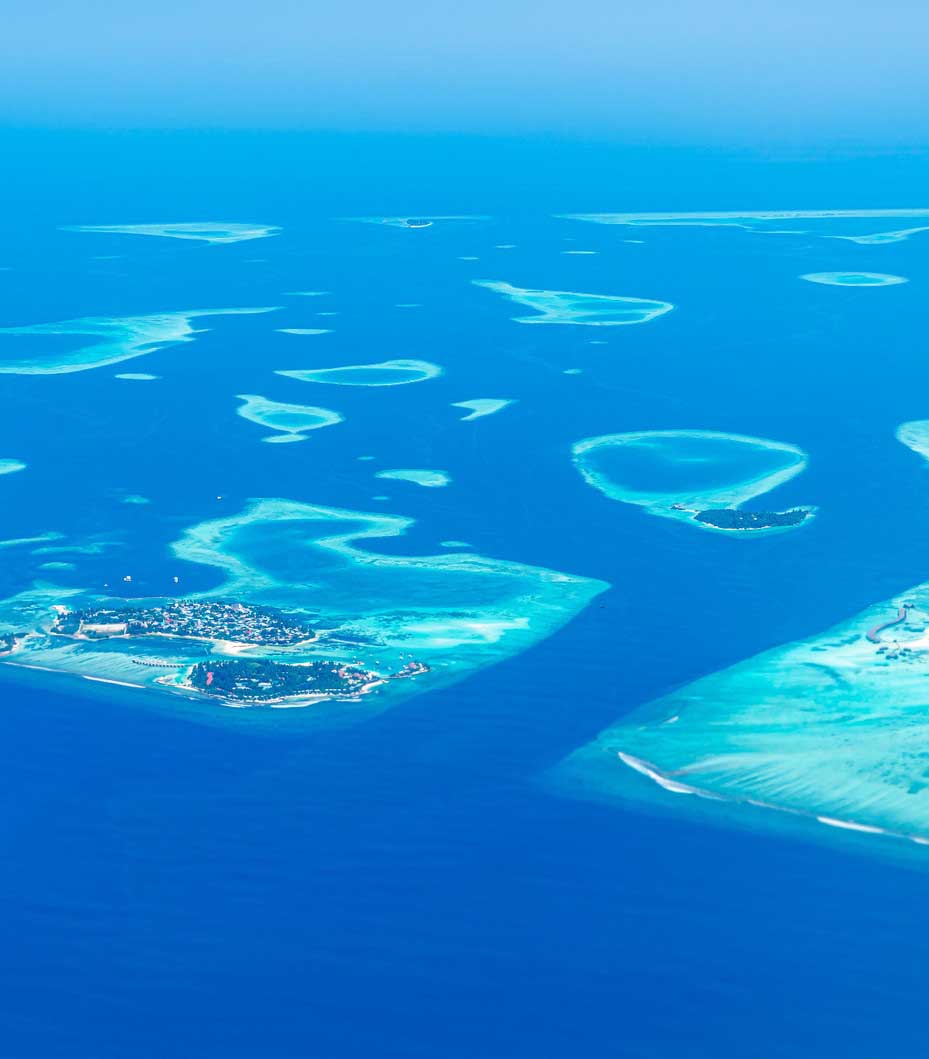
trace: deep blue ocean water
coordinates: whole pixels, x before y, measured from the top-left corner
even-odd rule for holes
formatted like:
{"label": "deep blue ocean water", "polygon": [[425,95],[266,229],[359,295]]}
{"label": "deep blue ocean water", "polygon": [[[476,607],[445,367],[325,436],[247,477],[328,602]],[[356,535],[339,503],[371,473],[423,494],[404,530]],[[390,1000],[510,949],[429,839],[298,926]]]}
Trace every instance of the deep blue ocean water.
{"label": "deep blue ocean water", "polygon": [[[414,516],[416,528],[388,549],[420,555],[448,539],[466,540],[480,553],[602,579],[613,584],[567,627],[519,657],[346,729],[307,734],[286,710],[260,723],[214,711],[202,723],[65,681],[0,684],[0,787],[4,869],[0,874],[0,1051],[12,1057],[61,1056],[558,1056],[818,1057],[924,1053],[923,972],[929,954],[924,871],[851,842],[848,847],[562,796],[545,783],[545,773],[623,714],[663,692],[776,644],[807,636],[925,578],[929,473],[892,435],[901,421],[929,416],[929,367],[925,347],[929,238],[878,247],[723,229],[616,229],[551,218],[570,210],[923,206],[875,164],[850,167],[846,184],[829,183],[820,169],[735,168],[728,188],[696,166],[688,195],[661,166],[611,187],[584,146],[560,148],[547,184],[524,183],[544,153],[479,145],[472,181],[447,146],[369,147],[373,176],[344,143],[256,150],[221,138],[213,153],[188,141],[21,137],[1,255],[2,325],[219,306],[286,305],[273,316],[214,318],[208,335],[108,369],[48,377],[1,376],[0,452],[30,465],[2,482],[4,539],[53,530],[119,540],[117,551],[81,558],[80,578],[103,581],[130,567],[142,589],[177,571],[163,550],[183,527],[256,494]],[[585,484],[570,462],[570,444],[593,434],[672,428],[719,430],[791,441],[809,453],[810,467],[771,498],[820,506],[816,521],[797,532],[750,541],[707,534],[610,500]],[[610,328],[520,326],[514,306],[469,280],[667,299],[676,311],[645,326]],[[376,361],[417,357],[445,366],[441,381],[383,390],[312,387],[272,377],[269,370]],[[227,246],[58,231],[58,225],[215,219],[281,224],[282,236]],[[261,445],[262,430],[233,414],[239,392],[338,407],[347,420],[296,446]],[[492,220],[413,231],[337,221],[339,216],[476,212]],[[798,282],[799,273],[849,269],[899,273],[909,285],[852,292]],[[447,490],[374,480],[364,453],[384,467],[443,467],[454,479]],[[449,402],[487,396],[519,399],[498,415],[460,426]],[[4,596],[20,584],[24,572],[6,560],[0,570]],[[272,327],[333,327],[324,337],[279,336]],[[114,381],[114,371],[155,372],[158,383]],[[211,572],[187,567],[185,583],[207,589]],[[890,230],[907,222],[861,221],[855,232]],[[120,504],[120,490],[152,498],[149,507]],[[303,288],[332,292],[326,299],[281,298]]]}

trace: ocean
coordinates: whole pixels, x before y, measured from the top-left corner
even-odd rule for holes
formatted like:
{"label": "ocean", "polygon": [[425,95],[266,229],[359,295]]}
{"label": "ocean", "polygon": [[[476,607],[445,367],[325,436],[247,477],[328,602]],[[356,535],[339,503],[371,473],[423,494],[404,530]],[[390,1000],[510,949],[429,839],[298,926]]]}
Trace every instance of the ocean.
{"label": "ocean", "polygon": [[[134,596],[210,592],[223,583],[220,570],[169,550],[184,533],[270,498],[413,523],[364,545],[393,576],[377,582],[383,613],[411,606],[447,617],[451,555],[483,556],[498,577],[525,567],[571,576],[580,587],[568,603],[531,583],[505,611],[516,638],[489,626],[480,589],[468,587],[451,609],[474,629],[473,641],[436,649],[454,675],[342,724],[301,709],[236,708],[3,666],[0,759],[5,870],[0,875],[2,1053],[11,1057],[416,1056],[819,1057],[923,1054],[922,970],[929,956],[922,849],[898,856],[892,839],[693,808],[674,793],[589,797],[558,782],[565,760],[645,704],[771,648],[806,639],[926,580],[923,513],[929,514],[929,470],[894,434],[900,423],[929,417],[929,367],[923,347],[929,232],[875,246],[831,238],[915,227],[920,220],[857,218],[742,227],[596,224],[562,215],[587,211],[919,208],[918,193],[872,159],[831,183],[818,162],[786,169],[734,160],[727,185],[721,159],[696,160],[689,186],[656,160],[615,159],[580,143],[563,146],[545,177],[532,175],[545,146],[273,139],[263,152],[245,135],[128,138],[19,134],[1,262],[2,327],[249,307],[275,312],[192,319],[190,340],[88,370],[1,374],[0,456],[27,466],[0,478],[4,541],[44,537],[0,550],[3,600],[40,583]],[[654,430],[707,431],[787,442],[805,452],[809,465],[769,494],[776,510],[815,505],[810,524],[754,538],[704,530],[607,496],[579,475],[571,449],[582,438]],[[535,312],[474,281],[665,302],[674,309],[632,326],[516,323]],[[263,444],[269,429],[235,414],[243,393],[337,411],[343,419],[294,444]],[[434,363],[443,374],[409,385],[370,387],[309,383],[273,374],[397,360]],[[228,243],[63,228],[185,222],[280,226],[278,235]],[[371,563],[323,569],[317,606],[370,606]],[[75,335],[0,335],[0,354],[62,364]],[[801,281],[802,274],[844,271],[901,275],[908,283],[864,291]],[[436,488],[375,475],[386,469],[444,470],[451,483]],[[514,402],[466,423],[457,403],[485,398]],[[442,556],[423,584],[403,559]],[[301,555],[289,537],[275,554],[278,572]],[[416,228],[377,221],[455,217]]]}

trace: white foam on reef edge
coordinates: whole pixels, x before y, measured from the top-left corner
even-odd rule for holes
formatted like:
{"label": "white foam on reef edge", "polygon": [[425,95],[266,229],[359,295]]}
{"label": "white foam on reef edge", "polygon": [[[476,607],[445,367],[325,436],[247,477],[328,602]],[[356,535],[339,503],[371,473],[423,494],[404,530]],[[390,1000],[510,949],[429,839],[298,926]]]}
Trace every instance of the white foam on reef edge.
{"label": "white foam on reef edge", "polygon": [[884,829],[874,826],[859,824],[852,821],[843,820],[832,818],[825,816],[816,816],[817,821],[825,825],[842,829],[872,834],[888,834]]}
{"label": "white foam on reef edge", "polygon": [[81,674],[82,678],[86,680],[101,683],[131,688],[144,689],[144,685],[140,684],[85,674]]}
{"label": "white foam on reef edge", "polygon": [[693,794],[700,794],[699,789],[670,779],[664,776],[657,770],[641,759],[620,751],[618,756],[627,766],[648,777],[664,789],[672,793]]}
{"label": "white foam on reef edge", "polygon": [[[659,779],[684,784],[735,807],[728,819],[755,827],[791,818],[819,826],[806,832],[815,839],[824,827],[862,837],[883,836],[929,846],[929,780],[924,767],[929,741],[929,582],[870,606],[829,629],[765,651],[688,683],[630,712],[588,744],[573,752],[555,772],[577,791],[604,799],[647,796],[648,789],[624,779],[627,770],[615,767],[616,759],[661,786]],[[776,811],[761,818],[741,817],[739,806]]]}
{"label": "white foam on reef edge", "polygon": [[661,772],[654,764],[623,751],[617,751],[617,756],[626,766],[649,779],[662,789],[672,793],[695,795],[704,799],[736,805],[741,804],[812,821],[836,829],[866,835],[875,835],[910,842],[919,845],[929,845],[929,837],[895,831],[873,825],[859,823],[855,821],[808,813],[753,798],[730,798],[674,780]]}

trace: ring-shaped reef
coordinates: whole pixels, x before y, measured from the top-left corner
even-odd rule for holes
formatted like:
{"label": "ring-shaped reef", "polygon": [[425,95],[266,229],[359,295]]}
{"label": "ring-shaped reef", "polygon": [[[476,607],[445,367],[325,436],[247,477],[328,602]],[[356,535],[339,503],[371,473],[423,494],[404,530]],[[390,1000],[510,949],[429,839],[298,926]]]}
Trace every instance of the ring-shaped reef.
{"label": "ring-shaped reef", "polygon": [[821,272],[804,274],[799,277],[809,282],[823,285],[849,287],[883,287],[903,284],[909,282],[907,278],[890,274],[867,272]]}
{"label": "ring-shaped reef", "polygon": [[[28,375],[45,375],[70,373],[103,367],[139,357],[175,344],[193,341],[198,332],[192,325],[192,321],[211,316],[259,314],[274,311],[272,307],[183,311],[128,317],[93,317],[24,326],[0,328],[0,373]],[[32,351],[23,355],[13,353],[17,343],[8,343],[5,336],[31,340]]]}
{"label": "ring-shaped reef", "polygon": [[743,511],[740,506],[788,481],[803,470],[809,461],[801,448],[788,443],[730,433],[696,430],[652,430],[600,436],[581,440],[572,447],[573,461],[586,482],[610,498],[645,508],[650,514],[686,522],[714,532],[755,535],[783,531],[809,521],[815,510],[806,506],[784,511]]}
{"label": "ring-shaped reef", "polygon": [[279,234],[282,229],[276,226],[271,226],[236,223],[190,222],[165,224],[92,225],[70,226],[63,230],[67,231],[112,234],[122,234],[202,241],[212,244],[228,244],[268,237]]}
{"label": "ring-shaped reef", "polygon": [[381,387],[403,385],[425,381],[442,376],[443,370],[440,366],[426,361],[413,359],[392,359],[383,362],[316,369],[278,370],[276,374],[305,382],[351,386]]}
{"label": "ring-shaped reef", "polygon": [[260,395],[240,394],[236,398],[244,402],[237,410],[238,415],[248,420],[278,432],[262,439],[266,442],[278,443],[305,441],[305,434],[311,431],[338,424],[344,420],[340,413],[324,408],[279,402]]}
{"label": "ring-shaped reef", "polygon": [[[233,515],[192,525],[170,546],[174,559],[211,568],[221,582],[209,591],[188,597],[127,600],[38,581],[0,603],[0,663],[73,674],[91,680],[227,705],[331,706],[330,719],[365,716],[408,695],[442,686],[526,650],[564,625],[609,585],[597,580],[474,554],[407,555],[381,554],[377,544],[401,539],[414,524],[409,518],[326,507],[281,499],[259,499]],[[331,675],[364,676],[346,695],[334,689],[271,697],[250,685],[251,694],[221,691],[208,675],[241,661],[246,668],[240,679],[250,681],[248,665],[285,667],[292,678],[318,662]]]}
{"label": "ring-shaped reef", "polygon": [[605,326],[630,325],[646,323],[672,310],[674,306],[669,302],[626,296],[595,294],[554,290],[536,290],[520,288],[504,282],[473,280],[474,285],[493,291],[518,304],[534,311],[537,315],[513,317],[515,322],[527,324],[563,324]]}

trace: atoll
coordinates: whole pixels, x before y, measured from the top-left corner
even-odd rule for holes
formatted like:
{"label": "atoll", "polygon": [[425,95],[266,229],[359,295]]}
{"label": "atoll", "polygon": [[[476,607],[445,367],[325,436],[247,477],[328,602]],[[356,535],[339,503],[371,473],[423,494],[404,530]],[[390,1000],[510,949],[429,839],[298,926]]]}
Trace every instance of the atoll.
{"label": "atoll", "polygon": [[803,470],[808,462],[804,451],[791,444],[742,435],[700,430],[668,430],[664,431],[642,431],[588,438],[576,443],[572,450],[574,462],[585,481],[612,499],[645,508],[650,514],[686,522],[716,532],[758,535],[791,528],[811,519],[814,508],[792,508],[790,512],[732,513],[748,501],[788,481]]}
{"label": "atoll", "polygon": [[240,394],[236,398],[244,402],[237,410],[238,415],[248,420],[278,432],[261,440],[274,443],[302,441],[308,432],[337,424],[344,420],[340,413],[324,408],[278,402],[260,395]]}
{"label": "atoll", "polygon": [[401,385],[425,381],[439,377],[442,373],[442,368],[428,361],[409,359],[395,359],[376,363],[352,365],[337,367],[311,369],[279,370],[276,374],[305,382],[340,385],[380,387]]}

